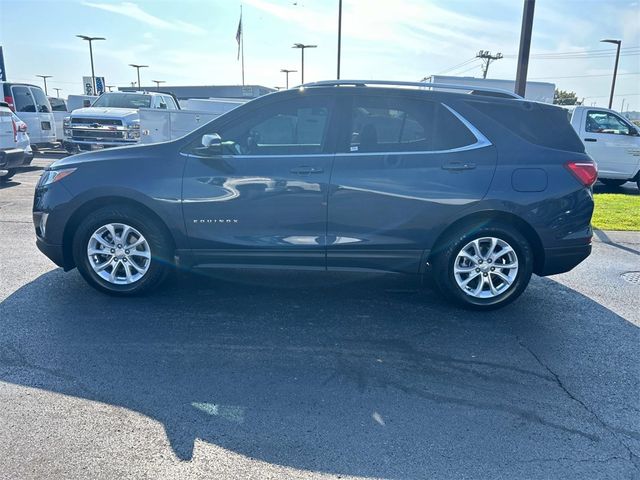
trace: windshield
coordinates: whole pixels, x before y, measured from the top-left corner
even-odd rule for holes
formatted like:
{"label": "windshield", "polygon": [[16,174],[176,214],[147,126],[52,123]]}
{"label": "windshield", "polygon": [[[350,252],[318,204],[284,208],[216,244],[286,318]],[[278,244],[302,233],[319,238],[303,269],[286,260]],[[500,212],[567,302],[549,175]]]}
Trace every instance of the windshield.
{"label": "windshield", "polygon": [[150,95],[138,94],[116,93],[105,93],[97,99],[92,106],[97,107],[126,108],[132,109],[149,108],[151,99]]}

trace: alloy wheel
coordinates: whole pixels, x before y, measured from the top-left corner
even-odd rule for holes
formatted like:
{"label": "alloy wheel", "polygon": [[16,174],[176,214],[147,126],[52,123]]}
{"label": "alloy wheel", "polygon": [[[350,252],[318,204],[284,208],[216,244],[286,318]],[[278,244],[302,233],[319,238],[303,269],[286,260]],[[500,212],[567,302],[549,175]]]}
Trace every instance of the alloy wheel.
{"label": "alloy wheel", "polygon": [[494,298],[504,293],[513,285],[518,273],[518,258],[514,249],[505,241],[499,238],[491,237],[483,237],[471,241],[464,246],[455,258],[454,269],[454,277],[459,288],[466,294],[475,298],[487,299]]}
{"label": "alloy wheel", "polygon": [[148,242],[138,230],[128,225],[121,223],[109,223],[98,228],[90,237],[87,247],[87,255],[93,271],[104,280],[114,285],[128,285],[138,281],[148,272],[151,262],[151,252]]}

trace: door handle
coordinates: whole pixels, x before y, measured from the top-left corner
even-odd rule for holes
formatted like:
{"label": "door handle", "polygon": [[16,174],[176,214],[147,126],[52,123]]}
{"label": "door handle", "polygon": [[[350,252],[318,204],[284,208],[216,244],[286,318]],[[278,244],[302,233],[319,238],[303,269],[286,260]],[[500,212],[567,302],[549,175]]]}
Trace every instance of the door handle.
{"label": "door handle", "polygon": [[306,175],[314,173],[322,173],[323,169],[318,167],[304,166],[299,166],[290,169],[290,172],[296,174],[302,175]]}
{"label": "door handle", "polygon": [[587,142],[597,142],[597,139],[593,138],[585,138],[584,141]]}
{"label": "door handle", "polygon": [[476,168],[476,164],[471,162],[460,162],[455,161],[451,162],[446,162],[442,164],[442,169],[454,171],[471,170]]}

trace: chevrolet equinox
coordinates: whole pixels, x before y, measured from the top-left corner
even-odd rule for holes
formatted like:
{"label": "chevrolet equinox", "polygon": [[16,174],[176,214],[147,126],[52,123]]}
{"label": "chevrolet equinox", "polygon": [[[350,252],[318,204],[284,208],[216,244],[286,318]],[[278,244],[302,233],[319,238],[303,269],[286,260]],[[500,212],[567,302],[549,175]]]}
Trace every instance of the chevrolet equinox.
{"label": "chevrolet equinox", "polygon": [[592,187],[598,172],[561,108],[528,101],[504,91],[382,81],[323,81],[267,95],[233,110],[175,141],[83,153],[56,161],[44,172],[36,188],[33,211],[38,248],[65,271],[76,267],[88,283],[99,290],[114,295],[136,295],[156,287],[172,268],[293,268],[336,271],[379,271],[432,276],[435,284],[447,297],[469,308],[489,309],[507,305],[524,291],[533,273],[542,276],[567,272],[591,254]]}

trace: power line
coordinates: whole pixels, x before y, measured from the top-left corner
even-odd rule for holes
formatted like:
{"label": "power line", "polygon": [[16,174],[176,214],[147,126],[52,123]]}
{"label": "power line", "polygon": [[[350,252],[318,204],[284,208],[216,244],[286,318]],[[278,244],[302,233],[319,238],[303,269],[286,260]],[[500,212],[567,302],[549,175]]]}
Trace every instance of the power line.
{"label": "power line", "polygon": [[[583,50],[579,51],[557,52],[540,53],[531,55],[529,56],[539,58],[544,57],[550,57],[579,56],[611,56],[616,54],[609,49],[599,49],[595,50]],[[621,48],[621,54],[635,54],[640,51],[640,47],[634,47],[625,47]],[[504,58],[516,58],[518,54],[505,54]]]}
{"label": "power line", "polygon": [[[531,80],[540,79],[559,79],[576,78],[599,77],[611,77],[611,74],[593,74],[589,75],[585,75],[565,76],[539,77],[532,77]],[[630,72],[626,73],[618,73],[617,76],[624,75],[640,75],[640,72]]]}
{"label": "power line", "polygon": [[440,75],[450,71],[455,70],[468,64],[476,60],[476,56],[471,58],[459,64],[450,67],[444,70],[436,75]]}

